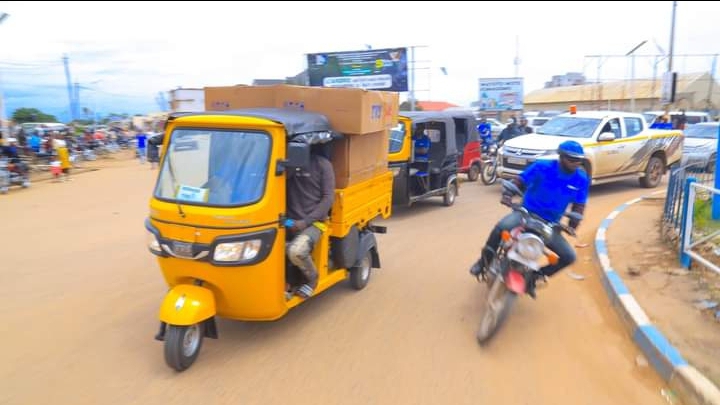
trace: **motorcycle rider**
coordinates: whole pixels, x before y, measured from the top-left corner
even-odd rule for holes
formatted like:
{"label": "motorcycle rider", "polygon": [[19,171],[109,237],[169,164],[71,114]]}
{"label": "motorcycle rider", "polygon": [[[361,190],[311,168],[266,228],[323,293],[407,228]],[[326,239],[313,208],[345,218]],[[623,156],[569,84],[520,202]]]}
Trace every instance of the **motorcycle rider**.
{"label": "motorcycle rider", "polygon": [[[571,203],[571,210],[580,214],[584,212],[589,190],[589,182],[587,174],[581,167],[585,155],[582,146],[577,142],[569,140],[560,144],[558,148],[559,160],[539,160],[532,164],[511,181],[524,193],[522,206],[530,212],[550,222],[559,222],[567,208]],[[541,268],[539,272],[528,278],[527,293],[535,299],[535,284],[538,278],[550,277],[576,260],[575,251],[562,235],[560,229],[556,228],[547,244],[548,248],[557,254],[559,258],[556,264],[549,264]],[[470,272],[475,277],[483,277],[499,246],[502,231],[511,229],[521,224],[521,213],[513,211],[498,222],[491,232],[483,249],[480,259],[471,267]],[[512,205],[513,193],[504,189],[501,202],[505,205]],[[576,220],[570,220],[569,227],[575,232],[580,222]]]}

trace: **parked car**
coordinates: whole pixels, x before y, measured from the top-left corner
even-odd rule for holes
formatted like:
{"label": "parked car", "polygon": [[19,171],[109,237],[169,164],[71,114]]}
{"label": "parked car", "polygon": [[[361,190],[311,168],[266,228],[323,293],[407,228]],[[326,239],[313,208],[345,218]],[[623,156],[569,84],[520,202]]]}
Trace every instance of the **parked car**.
{"label": "parked car", "polygon": [[[695,124],[703,122],[708,122],[712,121],[709,113],[700,111],[686,111],[685,113],[687,125]],[[643,115],[650,126],[660,117],[664,115],[664,111],[648,111],[643,113]],[[681,111],[672,111],[668,113],[670,117],[670,122],[675,122],[676,119],[681,115]]]}
{"label": "parked car", "polygon": [[544,116],[543,117],[537,116],[539,117],[534,117],[529,119],[529,127],[531,127],[535,133],[538,129],[539,128],[552,117]]}
{"label": "parked car", "polygon": [[718,138],[718,134],[720,123],[716,122],[705,122],[687,126],[683,132],[685,136],[683,150],[682,165],[697,165],[698,168],[711,173],[714,172],[717,150]]}

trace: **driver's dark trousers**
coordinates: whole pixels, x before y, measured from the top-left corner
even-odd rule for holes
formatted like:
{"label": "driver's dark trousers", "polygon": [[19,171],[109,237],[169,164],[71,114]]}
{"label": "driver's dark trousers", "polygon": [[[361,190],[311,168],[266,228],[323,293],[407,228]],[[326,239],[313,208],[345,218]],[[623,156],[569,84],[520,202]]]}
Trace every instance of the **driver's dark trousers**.
{"label": "driver's dark trousers", "polygon": [[[541,268],[540,272],[549,277],[553,275],[565,267],[573,263],[576,259],[575,251],[562,235],[560,230],[556,228],[550,240],[546,242],[546,246],[559,256],[558,263],[547,265]],[[491,232],[483,249],[481,257],[481,263],[489,263],[492,259],[501,241],[501,234],[503,230],[510,230],[521,224],[523,214],[513,211],[498,222]]]}

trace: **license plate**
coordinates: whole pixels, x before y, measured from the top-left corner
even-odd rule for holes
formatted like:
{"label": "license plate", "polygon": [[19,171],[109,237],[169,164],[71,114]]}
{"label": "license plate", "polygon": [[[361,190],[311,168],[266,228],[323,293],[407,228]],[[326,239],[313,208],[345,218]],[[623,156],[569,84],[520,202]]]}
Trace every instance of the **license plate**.
{"label": "license plate", "polygon": [[176,255],[186,257],[192,257],[192,244],[183,242],[173,241],[173,250]]}
{"label": "license plate", "polygon": [[521,158],[512,157],[508,157],[507,159],[507,163],[509,164],[524,165],[526,162],[526,160]]}

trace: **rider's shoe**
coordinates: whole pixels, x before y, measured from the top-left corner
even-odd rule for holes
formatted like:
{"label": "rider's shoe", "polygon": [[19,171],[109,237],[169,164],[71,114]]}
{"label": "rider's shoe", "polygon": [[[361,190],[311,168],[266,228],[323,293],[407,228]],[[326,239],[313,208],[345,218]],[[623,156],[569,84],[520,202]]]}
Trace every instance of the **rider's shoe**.
{"label": "rider's shoe", "polygon": [[485,275],[485,268],[482,264],[480,260],[477,260],[471,267],[469,271],[472,276],[479,278]]}

